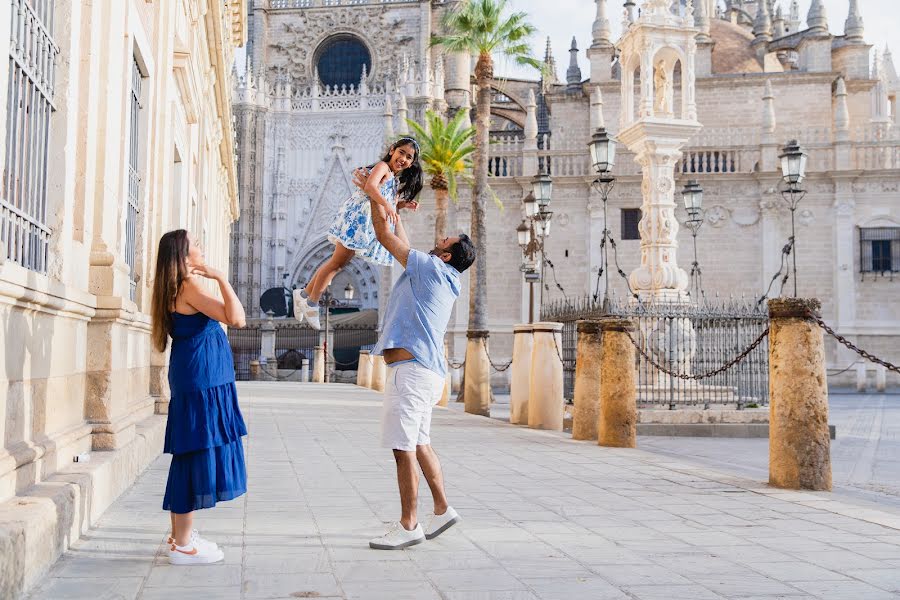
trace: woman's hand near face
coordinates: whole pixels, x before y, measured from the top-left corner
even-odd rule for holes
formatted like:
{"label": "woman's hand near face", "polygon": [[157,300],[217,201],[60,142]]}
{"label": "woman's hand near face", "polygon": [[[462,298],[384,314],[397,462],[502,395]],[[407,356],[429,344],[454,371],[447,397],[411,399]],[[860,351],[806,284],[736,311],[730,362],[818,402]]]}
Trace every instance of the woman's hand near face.
{"label": "woman's hand near face", "polygon": [[198,275],[208,279],[221,280],[224,278],[224,274],[220,271],[206,264],[196,264],[194,265],[190,265],[190,270],[191,274]]}

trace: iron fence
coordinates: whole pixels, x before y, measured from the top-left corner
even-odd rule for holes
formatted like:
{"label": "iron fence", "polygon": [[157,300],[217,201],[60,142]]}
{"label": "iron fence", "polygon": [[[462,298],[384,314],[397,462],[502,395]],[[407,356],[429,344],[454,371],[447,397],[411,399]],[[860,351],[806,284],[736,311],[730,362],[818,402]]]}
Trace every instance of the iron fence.
{"label": "iron fence", "polygon": [[[573,399],[577,346],[576,324],[578,320],[595,320],[605,316],[615,316],[631,320],[635,327],[632,336],[638,346],[661,367],[682,373],[704,373],[715,370],[751,345],[768,328],[768,316],[765,310],[743,301],[705,301],[699,304],[611,302],[605,311],[600,303],[590,298],[547,304],[542,311],[542,320],[563,323],[561,356],[564,370],[564,395],[569,400]],[[667,375],[654,366],[640,352],[636,352],[637,398],[642,407],[658,406],[674,408],[680,405],[700,405],[707,407],[714,405],[743,407],[754,404],[759,405],[768,403],[768,340],[765,339],[732,368],[702,380],[688,380]]]}
{"label": "iron fence", "polygon": [[227,335],[232,352],[236,379],[240,381],[245,381],[250,379],[250,360],[258,360],[260,355],[261,343],[261,333],[259,327],[248,327],[243,329],[231,328],[228,329]]}

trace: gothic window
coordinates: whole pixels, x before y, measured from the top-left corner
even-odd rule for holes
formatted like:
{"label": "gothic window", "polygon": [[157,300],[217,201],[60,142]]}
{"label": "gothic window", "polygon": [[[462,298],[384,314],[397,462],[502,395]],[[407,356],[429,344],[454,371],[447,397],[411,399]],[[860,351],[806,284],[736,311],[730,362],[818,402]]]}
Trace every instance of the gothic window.
{"label": "gothic window", "polygon": [[640,235],[638,225],[641,218],[641,208],[629,208],[627,209],[621,209],[621,238],[624,240],[640,240]]}
{"label": "gothic window", "polygon": [[860,273],[868,273],[883,274],[900,272],[900,227],[871,227],[869,228],[860,228]]}
{"label": "gothic window", "polygon": [[371,56],[368,49],[362,41],[352,35],[343,34],[329,37],[317,49],[315,62],[321,82],[327,86],[359,85],[364,65],[367,72],[371,73]]}

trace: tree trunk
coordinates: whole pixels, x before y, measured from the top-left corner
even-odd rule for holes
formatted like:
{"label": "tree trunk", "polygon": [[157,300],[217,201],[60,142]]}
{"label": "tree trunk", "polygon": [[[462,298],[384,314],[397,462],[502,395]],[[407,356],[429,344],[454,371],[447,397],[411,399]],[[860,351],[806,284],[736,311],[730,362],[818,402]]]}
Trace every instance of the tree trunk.
{"label": "tree trunk", "polygon": [[448,209],[449,192],[446,181],[443,175],[437,176],[432,177],[431,185],[435,195],[435,203],[436,207],[434,231],[435,243],[443,240],[446,236],[446,228]]}
{"label": "tree trunk", "polygon": [[472,268],[474,272],[470,277],[470,304],[468,330],[473,331],[483,331],[487,329],[487,277],[486,268],[487,258],[485,220],[485,210],[488,193],[488,172],[490,111],[492,91],[490,85],[493,78],[493,68],[492,59],[489,54],[481,54],[477,62],[475,71],[477,92],[476,101],[476,119],[475,150],[473,154],[473,174],[474,178],[470,235],[476,247],[477,256]]}

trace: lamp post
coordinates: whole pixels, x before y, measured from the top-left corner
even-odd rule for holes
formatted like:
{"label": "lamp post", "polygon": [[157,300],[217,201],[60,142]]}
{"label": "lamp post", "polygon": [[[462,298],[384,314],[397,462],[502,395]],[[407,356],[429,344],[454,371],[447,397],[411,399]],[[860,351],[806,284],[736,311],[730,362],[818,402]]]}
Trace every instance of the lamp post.
{"label": "lamp post", "polygon": [[536,257],[543,254],[544,242],[550,231],[550,225],[553,213],[548,208],[552,195],[552,180],[548,174],[541,173],[532,178],[532,190],[523,200],[526,217],[517,228],[517,240],[526,259],[521,268],[526,282],[529,286],[529,324],[534,322],[534,284],[542,279],[542,274],[536,269]]}
{"label": "lamp post", "polygon": [[697,234],[704,221],[704,212],[702,208],[702,199],[703,191],[697,180],[688,180],[682,192],[683,201],[688,217],[683,224],[692,232],[694,257],[690,274],[691,288],[691,295],[697,302],[704,295],[702,285],[702,275],[698,260],[697,247]]}
{"label": "lamp post", "polygon": [[807,155],[799,146],[797,140],[791,140],[784,146],[780,157],[783,180],[786,187],[781,191],[783,199],[787,202],[791,213],[791,236],[789,242],[789,246],[793,255],[793,296],[797,297],[797,265],[795,227],[795,211],[807,192],[801,188],[802,182],[805,177],[805,171],[807,160]]}
{"label": "lamp post", "polygon": [[602,264],[598,271],[597,282],[593,300],[598,300],[599,294],[600,280],[605,274],[602,311],[607,312],[609,308],[608,252],[606,247],[607,241],[615,250],[615,242],[611,235],[608,224],[607,204],[609,195],[615,184],[615,178],[611,173],[615,160],[616,141],[609,136],[605,128],[601,127],[595,131],[589,144],[591,163],[597,176],[592,183],[593,186],[601,196],[603,206],[604,224],[600,246]]}
{"label": "lamp post", "polygon": [[330,291],[330,286],[324,291],[320,300],[320,305],[324,306],[325,310],[325,325],[324,329],[325,335],[325,340],[323,346],[323,354],[325,358],[325,381],[330,383],[332,372],[331,365],[333,362],[333,355],[330,354],[330,346],[329,342],[330,334],[330,312],[332,308],[344,306],[353,299],[355,292],[352,284],[348,283],[343,290],[344,302],[339,301]]}

